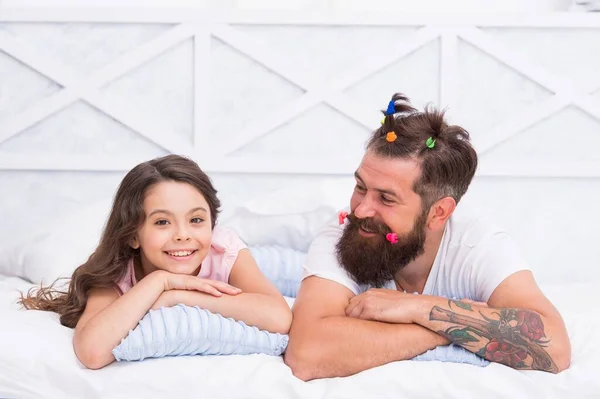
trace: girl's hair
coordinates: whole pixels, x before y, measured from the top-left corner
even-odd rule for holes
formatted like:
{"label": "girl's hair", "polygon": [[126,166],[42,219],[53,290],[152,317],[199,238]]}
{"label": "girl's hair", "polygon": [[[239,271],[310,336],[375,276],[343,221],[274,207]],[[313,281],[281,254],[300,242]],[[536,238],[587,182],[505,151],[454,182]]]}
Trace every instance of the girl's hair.
{"label": "girl's hair", "polygon": [[135,166],[123,179],[116,193],[111,210],[98,246],[85,263],[77,268],[72,275],[66,292],[57,288],[58,279],[48,287],[41,287],[35,292],[31,288],[25,297],[22,293],[19,302],[27,309],[51,311],[60,314],[60,324],[71,328],[75,327],[86,306],[89,291],[94,288],[112,288],[124,277],[128,260],[139,255],[139,251],[129,246],[145,219],[143,204],[145,196],[149,188],[158,183],[168,181],[186,183],[195,187],[204,197],[209,205],[211,218],[211,227],[214,228],[221,205],[210,179],[195,162],[182,156],[168,155]]}

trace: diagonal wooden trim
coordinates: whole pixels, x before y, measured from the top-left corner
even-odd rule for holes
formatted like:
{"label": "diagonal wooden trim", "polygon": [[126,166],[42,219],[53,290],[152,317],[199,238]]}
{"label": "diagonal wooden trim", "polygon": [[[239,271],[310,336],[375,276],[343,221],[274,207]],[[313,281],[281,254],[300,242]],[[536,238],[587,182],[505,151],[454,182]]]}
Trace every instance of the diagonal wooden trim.
{"label": "diagonal wooden trim", "polygon": [[[0,143],[33,125],[79,99],[83,98],[91,92],[149,60],[169,48],[190,37],[193,33],[193,28],[188,25],[179,25],[159,37],[140,46],[120,57],[104,67],[90,74],[82,80],[75,82],[56,93],[39,101],[27,109],[12,118],[0,122]],[[24,61],[36,69],[44,69],[45,60],[34,53],[29,53]],[[6,40],[1,40],[0,48],[6,45]],[[23,57],[23,51],[18,54]],[[62,73],[58,76],[64,77]],[[44,75],[46,73],[39,71]]]}
{"label": "diagonal wooden trim", "polygon": [[267,116],[260,119],[244,129],[242,133],[236,134],[230,141],[222,143],[220,148],[213,147],[213,153],[223,156],[237,151],[252,142],[262,137],[282,125],[292,120],[297,116],[307,111],[322,102],[322,98],[309,92],[303,95],[299,98],[287,104],[273,109]]}
{"label": "diagonal wooden trim", "polygon": [[331,94],[325,100],[325,102],[341,113],[349,117],[362,126],[366,128],[369,132],[379,127],[382,116],[381,111],[377,109],[373,109],[357,102],[343,94]]}
{"label": "diagonal wooden trim", "polygon": [[600,100],[595,98],[590,95],[586,95],[575,99],[573,103],[581,109],[595,118],[600,122]]}
{"label": "diagonal wooden trim", "polygon": [[475,141],[478,149],[482,154],[550,115],[557,112],[570,104],[578,106],[600,120],[600,108],[595,103],[592,97],[574,87],[571,82],[561,76],[557,75],[538,65],[523,58],[517,54],[511,53],[509,49],[490,38],[477,28],[462,28],[459,32],[460,37],[533,81],[556,93],[552,98],[526,109]]}
{"label": "diagonal wooden trim", "polygon": [[[235,46],[243,42],[244,52],[252,55],[253,59],[279,74],[288,78],[293,83],[309,91],[301,97],[267,115],[251,125],[237,136],[234,143],[229,143],[227,148],[221,149],[220,154],[225,155],[231,153],[266,134],[276,127],[288,121],[316,105],[322,102],[328,103],[329,98],[336,95],[346,88],[375,73],[437,38],[440,34],[436,29],[426,27],[419,30],[412,36],[400,50],[391,54],[382,54],[378,57],[368,58],[361,63],[354,66],[351,70],[336,77],[326,82],[312,82],[315,86],[306,83],[305,79],[299,79],[284,66],[278,64],[274,65],[260,55],[264,52],[259,50],[257,58],[253,47],[247,39],[242,42],[235,40]],[[334,101],[331,105],[345,115],[363,125],[373,126],[376,121],[371,121],[359,114],[355,114],[356,105],[348,110],[341,101],[336,101],[334,96]],[[229,31],[228,41],[233,36]],[[350,99],[347,104],[351,104]]]}
{"label": "diagonal wooden trim", "polygon": [[215,25],[212,29],[212,35],[266,68],[272,71],[289,82],[298,86],[303,89],[308,90],[315,87],[319,87],[325,83],[323,80],[313,76],[307,76],[303,71],[298,69],[292,64],[287,64],[281,61],[282,57],[274,56],[272,50],[261,42],[254,40],[248,35],[238,31],[231,27],[226,25]]}
{"label": "diagonal wooden trim", "polygon": [[137,132],[143,137],[147,139],[169,152],[176,153],[182,155],[191,155],[193,152],[193,146],[187,140],[183,139],[177,134],[173,132],[171,127],[151,118],[136,110],[135,107],[126,102],[122,99],[115,98],[100,92],[93,92],[84,97],[85,101],[131,129]]}
{"label": "diagonal wooden trim", "polygon": [[543,101],[535,104],[523,110],[489,131],[473,137],[473,144],[480,155],[482,155],[499,145],[513,137],[522,131],[538,123],[542,120],[560,111],[570,104],[570,99],[566,97],[553,96]]}
{"label": "diagonal wooden trim", "polygon": [[553,92],[559,94],[565,93],[569,94],[574,91],[571,82],[524,58],[513,52],[501,43],[492,39],[478,28],[461,28],[458,32],[459,37],[509,67],[536,83]]}

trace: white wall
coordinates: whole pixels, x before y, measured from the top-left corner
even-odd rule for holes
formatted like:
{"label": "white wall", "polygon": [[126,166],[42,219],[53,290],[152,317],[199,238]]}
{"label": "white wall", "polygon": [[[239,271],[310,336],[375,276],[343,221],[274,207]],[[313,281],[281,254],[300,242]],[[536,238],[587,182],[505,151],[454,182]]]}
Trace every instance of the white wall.
{"label": "white wall", "polygon": [[0,4],[8,6],[28,7],[32,6],[39,7],[128,7],[133,6],[156,7],[174,7],[179,6],[194,7],[208,5],[214,8],[247,9],[257,9],[268,10],[279,9],[283,10],[300,9],[346,11],[352,9],[360,10],[369,9],[401,10],[407,12],[481,12],[492,13],[515,12],[548,12],[568,10],[573,4],[573,0],[507,0],[500,1],[482,0],[373,0],[366,1],[359,0],[0,0]]}
{"label": "white wall", "polygon": [[330,8],[325,15],[310,7],[292,12],[244,10],[225,12],[220,8],[157,11],[150,8],[0,8],[0,243],[7,246],[52,224],[79,205],[111,196],[123,173],[138,162],[170,152],[192,155],[214,179],[226,211],[274,192],[302,185],[309,192],[338,184],[343,188],[322,200],[342,207],[352,184],[351,174],[358,164],[366,136],[377,124],[392,92],[403,91],[420,107],[429,102],[448,108],[450,119],[468,129],[481,156],[481,167],[465,202],[488,209],[512,231],[543,280],[600,278],[596,227],[600,222],[595,206],[600,200],[600,21],[595,16],[578,14],[524,16],[404,14],[398,7],[391,12],[350,10],[350,1],[345,9]]}

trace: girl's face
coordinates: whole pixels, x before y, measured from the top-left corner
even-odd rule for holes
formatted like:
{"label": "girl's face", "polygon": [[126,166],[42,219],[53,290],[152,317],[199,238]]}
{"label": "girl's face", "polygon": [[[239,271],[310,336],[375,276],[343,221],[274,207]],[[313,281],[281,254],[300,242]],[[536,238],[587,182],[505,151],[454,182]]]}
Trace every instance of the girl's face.
{"label": "girl's face", "polygon": [[179,274],[196,275],[210,248],[212,236],[210,208],[203,195],[194,187],[186,183],[169,181],[158,183],[149,189],[143,203],[145,215],[145,220],[131,244],[132,248],[140,248],[142,268],[145,276],[155,270],[159,269]]}

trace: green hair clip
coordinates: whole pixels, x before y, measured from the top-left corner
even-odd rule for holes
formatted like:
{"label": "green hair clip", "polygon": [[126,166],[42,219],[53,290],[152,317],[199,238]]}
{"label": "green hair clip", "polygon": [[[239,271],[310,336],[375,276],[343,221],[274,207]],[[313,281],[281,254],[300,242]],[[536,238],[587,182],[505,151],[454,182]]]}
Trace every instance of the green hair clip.
{"label": "green hair clip", "polygon": [[432,148],[434,148],[436,140],[431,137],[429,137],[426,141],[426,146],[431,149]]}

